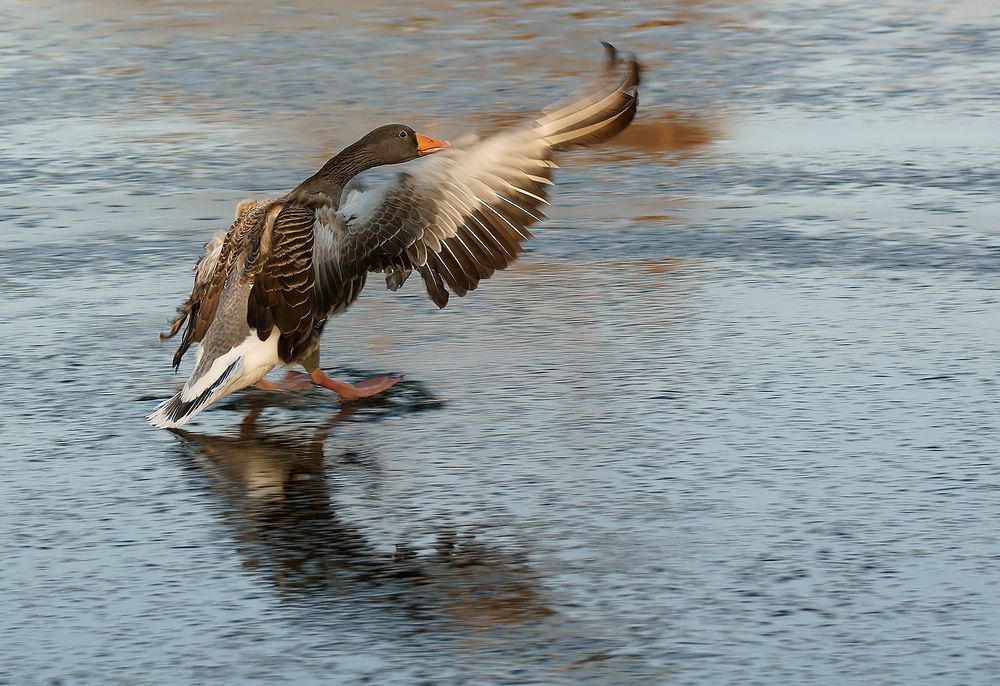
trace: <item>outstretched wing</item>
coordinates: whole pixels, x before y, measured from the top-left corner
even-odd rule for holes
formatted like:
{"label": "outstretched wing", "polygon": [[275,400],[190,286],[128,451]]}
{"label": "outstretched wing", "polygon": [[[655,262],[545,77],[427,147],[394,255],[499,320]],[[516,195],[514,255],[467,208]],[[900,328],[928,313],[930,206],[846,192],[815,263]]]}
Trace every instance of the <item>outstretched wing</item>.
{"label": "outstretched wing", "polygon": [[528,124],[480,139],[471,137],[429,158],[413,172],[403,172],[383,190],[363,192],[342,204],[335,217],[318,216],[316,252],[317,283],[321,301],[329,307],[343,300],[349,289],[369,271],[384,271],[389,289],[399,288],[413,269],[419,272],[433,301],[440,307],[446,306],[450,292],[462,297],[481,282],[512,263],[531,234],[527,227],[543,218],[540,206],[546,202],[546,187],[552,184],[553,153],[575,146],[596,144],[615,135],[627,127],[636,113],[640,68],[634,55],[620,55],[608,43],[609,66],[599,86],[587,95],[548,110]]}

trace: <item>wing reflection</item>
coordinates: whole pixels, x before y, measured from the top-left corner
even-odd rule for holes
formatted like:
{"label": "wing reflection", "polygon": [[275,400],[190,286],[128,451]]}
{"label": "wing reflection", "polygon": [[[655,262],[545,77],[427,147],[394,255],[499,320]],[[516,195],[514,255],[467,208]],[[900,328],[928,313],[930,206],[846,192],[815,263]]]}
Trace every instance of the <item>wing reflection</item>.
{"label": "wing reflection", "polygon": [[443,525],[436,533],[432,552],[418,553],[410,541],[398,541],[392,553],[365,534],[363,528],[342,519],[331,496],[333,488],[327,475],[340,465],[378,472],[378,459],[349,452],[328,458],[323,448],[331,430],[351,414],[347,409],[311,432],[277,432],[258,429],[254,409],[234,436],[205,435],[173,430],[183,442],[185,456],[209,477],[208,488],[223,501],[222,517],[236,530],[237,548],[245,567],[253,570],[280,590],[283,595],[325,606],[336,605],[339,612],[370,611],[375,606],[424,620],[437,620],[481,627],[520,622],[553,614],[544,602],[531,571],[518,555],[495,547]]}

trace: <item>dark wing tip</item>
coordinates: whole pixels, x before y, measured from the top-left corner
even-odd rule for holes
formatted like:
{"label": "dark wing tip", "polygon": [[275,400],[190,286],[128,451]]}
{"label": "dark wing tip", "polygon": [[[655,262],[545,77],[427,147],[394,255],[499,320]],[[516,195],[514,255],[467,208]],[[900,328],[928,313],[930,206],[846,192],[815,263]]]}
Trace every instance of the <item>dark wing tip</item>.
{"label": "dark wing tip", "polygon": [[641,66],[635,54],[631,52],[622,52],[609,42],[605,41],[600,41],[606,52],[606,61],[605,70],[608,72],[614,72],[618,70],[620,64],[624,63],[628,71],[627,87],[631,87],[638,86],[641,82]]}
{"label": "dark wing tip", "polygon": [[641,84],[641,75],[642,67],[636,56],[632,53],[628,53],[628,57],[627,59],[630,75],[630,81],[635,87]]}
{"label": "dark wing tip", "polygon": [[606,71],[613,71],[617,65],[618,59],[618,51],[612,44],[606,41],[601,41],[601,45],[605,48],[606,56]]}
{"label": "dark wing tip", "polygon": [[547,128],[546,139],[553,150],[559,151],[578,146],[589,146],[609,140],[626,128],[634,119],[638,104],[638,94],[641,77],[641,65],[633,53],[618,50],[608,42],[602,42],[609,60],[609,65],[599,83],[599,87],[586,96],[557,109],[550,109],[539,123]]}
{"label": "dark wing tip", "polygon": [[634,87],[642,83],[642,66],[639,62],[639,59],[631,52],[625,54],[629,55],[626,59],[628,65],[629,75],[629,82]]}
{"label": "dark wing tip", "polygon": [[447,305],[449,298],[449,294],[445,287],[442,279],[439,273],[433,270],[427,265],[418,266],[418,270],[425,284],[426,289],[432,300],[439,309],[443,309]]}

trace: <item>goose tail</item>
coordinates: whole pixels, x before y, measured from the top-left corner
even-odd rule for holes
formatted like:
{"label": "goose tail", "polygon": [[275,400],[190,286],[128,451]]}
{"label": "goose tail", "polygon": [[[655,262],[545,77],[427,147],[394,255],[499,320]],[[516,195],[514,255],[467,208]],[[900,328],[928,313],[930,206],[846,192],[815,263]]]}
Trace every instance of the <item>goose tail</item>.
{"label": "goose tail", "polygon": [[148,423],[157,428],[177,428],[182,426],[210,405],[233,390],[233,382],[242,369],[244,360],[242,355],[226,355],[215,360],[211,366],[200,375],[198,368],[179,392],[159,405],[146,419]]}

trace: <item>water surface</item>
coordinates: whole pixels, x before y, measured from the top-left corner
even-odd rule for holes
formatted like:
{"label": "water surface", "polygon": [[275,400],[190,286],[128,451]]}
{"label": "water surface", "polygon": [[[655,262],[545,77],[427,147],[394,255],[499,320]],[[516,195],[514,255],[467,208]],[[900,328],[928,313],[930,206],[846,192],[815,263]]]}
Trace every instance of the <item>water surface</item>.
{"label": "water surface", "polygon": [[[53,9],[20,2],[0,8],[0,184],[2,322],[8,340],[1,375],[0,682],[15,684],[377,683],[382,684],[995,683],[999,675],[1000,359],[998,177],[1000,16],[983,3],[839,3],[635,2],[622,9],[568,2],[386,4],[129,2],[91,1]],[[513,122],[573,89],[600,60],[599,38],[637,51],[646,66],[639,119],[613,145],[564,157],[550,216],[518,265],[438,312],[413,283],[397,294],[370,287],[354,308],[327,327],[323,365],[348,379],[390,371],[408,378],[384,400],[341,411],[319,390],[289,397],[250,391],[221,404],[178,433],[151,430],[141,419],[181,382],[156,336],[189,287],[190,269],[205,239],[228,223],[237,200],[284,192],[372,124],[399,120],[443,138]]]}

